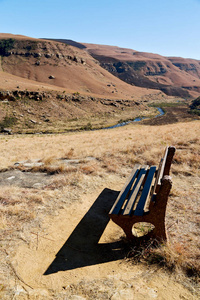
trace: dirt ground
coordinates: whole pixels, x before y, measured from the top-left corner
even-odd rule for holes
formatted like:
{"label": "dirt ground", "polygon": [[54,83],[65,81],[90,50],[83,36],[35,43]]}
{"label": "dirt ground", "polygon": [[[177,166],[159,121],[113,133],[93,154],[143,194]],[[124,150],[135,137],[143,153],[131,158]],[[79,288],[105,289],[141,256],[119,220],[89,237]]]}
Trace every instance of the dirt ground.
{"label": "dirt ground", "polygon": [[[19,245],[15,253],[9,253],[11,263],[16,273],[17,284],[14,299],[120,299],[197,299],[190,292],[161,269],[135,265],[125,258],[126,252],[126,244],[121,238],[122,233],[120,228],[110,222],[107,214],[117,194],[115,190],[117,188],[116,184],[111,184],[109,188],[97,190],[95,194],[87,194],[81,199],[81,203],[72,204],[67,210],[60,211],[58,216],[52,217],[48,217],[44,219],[43,228],[35,230],[32,234],[31,242],[27,244],[23,242]],[[12,285],[14,282],[8,282]]]}
{"label": "dirt ground", "polygon": [[[101,299],[110,299],[114,300],[123,299],[196,299],[198,298],[181,283],[161,267],[147,266],[140,264],[134,264],[127,256],[129,247],[120,228],[109,220],[108,213],[118,194],[119,186],[123,185],[123,180],[117,176],[111,177],[107,185],[100,184],[95,191],[81,194],[80,200],[73,202],[66,208],[62,207],[53,214],[43,216],[42,226],[33,228],[27,241],[26,235],[21,235],[22,241],[17,243],[17,247],[7,249],[7,259],[15,276],[7,275],[7,284],[13,288],[12,293],[13,299]],[[4,172],[4,185],[7,180],[20,187],[34,187],[39,179],[41,184],[49,184],[46,174],[39,175],[38,180],[36,180],[38,174],[23,173],[19,171]],[[11,295],[7,296],[3,291],[1,299],[10,299]]]}

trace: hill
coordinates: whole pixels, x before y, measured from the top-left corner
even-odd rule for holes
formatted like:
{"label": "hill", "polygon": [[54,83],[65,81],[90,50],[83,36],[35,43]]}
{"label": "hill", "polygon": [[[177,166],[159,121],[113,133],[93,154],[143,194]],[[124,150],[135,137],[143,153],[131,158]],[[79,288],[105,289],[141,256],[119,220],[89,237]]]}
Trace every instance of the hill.
{"label": "hill", "polygon": [[[54,86],[52,89],[58,88],[63,88],[69,92],[78,92],[88,94],[94,94],[99,96],[117,98],[130,98],[134,95],[135,99],[150,94],[149,90],[130,86],[112,75],[100,66],[96,60],[84,50],[70,46],[64,43],[47,40],[40,40],[18,35],[4,34],[0,34],[0,57],[1,61],[0,66],[0,78],[6,77],[4,81],[8,80],[8,73],[22,78],[27,79],[37,82],[37,84],[44,83],[37,88],[44,87],[44,84],[49,86],[46,88],[50,89],[49,85]],[[5,88],[4,82],[0,82],[0,88]],[[11,85],[10,88],[16,88],[17,85]],[[33,82],[29,84],[31,89]],[[157,94],[157,90],[152,92]],[[26,87],[28,84],[26,80]]]}
{"label": "hill", "polygon": [[[162,85],[155,80],[159,75],[151,76],[154,80],[150,80],[144,72],[144,67],[150,63],[155,64],[164,59],[159,55],[143,53],[140,55],[135,51],[133,56],[133,50],[107,46],[82,44],[69,40],[50,40],[36,39],[18,35],[6,34],[0,34],[0,128],[4,133],[4,128],[12,128],[14,133],[59,132],[65,132],[69,130],[103,128],[141,116],[146,117],[156,115],[156,109],[147,105],[154,101],[159,102],[178,101],[177,98],[166,96],[166,94],[189,98],[188,90],[175,86],[169,85]],[[109,62],[105,65],[102,60],[119,60],[116,65]],[[140,60],[131,61],[132,57],[145,57],[146,61]],[[123,63],[129,65],[129,69],[118,66]],[[178,80],[170,68],[171,78]],[[103,57],[100,63],[93,56]],[[136,84],[142,87],[134,86],[132,81],[133,77]],[[104,69],[108,68],[113,74]],[[189,93],[195,93],[192,89]],[[72,46],[66,43],[74,44]],[[168,76],[166,80],[170,81]],[[127,83],[119,79],[127,81]]]}
{"label": "hill", "polygon": [[135,51],[135,50],[112,46],[89,44],[83,43],[87,50],[93,57],[99,61],[101,66],[119,78],[130,84],[137,86],[153,89],[158,89],[164,92],[165,94],[183,97],[193,96],[194,97],[200,94],[200,61],[192,59],[188,59],[177,57],[166,57],[156,54]]}

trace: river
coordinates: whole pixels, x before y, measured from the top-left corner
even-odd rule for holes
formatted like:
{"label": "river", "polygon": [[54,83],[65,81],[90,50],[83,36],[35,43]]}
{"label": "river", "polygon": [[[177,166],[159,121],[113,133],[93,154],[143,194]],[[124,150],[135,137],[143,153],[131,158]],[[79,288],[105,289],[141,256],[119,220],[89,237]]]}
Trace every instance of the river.
{"label": "river", "polygon": [[[138,122],[144,119],[146,119],[146,117],[139,117],[137,118],[133,119],[135,120],[130,120],[125,122],[119,123],[115,125],[108,127],[102,128],[105,129],[111,129],[119,127],[125,126],[129,124],[134,122]],[[159,113],[159,114],[154,117],[155,118],[159,116],[164,115],[164,111],[159,107],[157,107],[157,109]]]}

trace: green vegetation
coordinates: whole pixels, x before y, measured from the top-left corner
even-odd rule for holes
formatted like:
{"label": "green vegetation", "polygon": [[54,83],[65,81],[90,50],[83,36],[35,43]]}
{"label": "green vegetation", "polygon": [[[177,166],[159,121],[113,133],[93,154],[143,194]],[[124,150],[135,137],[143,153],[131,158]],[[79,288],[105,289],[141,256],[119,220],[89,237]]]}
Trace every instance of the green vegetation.
{"label": "green vegetation", "polygon": [[133,62],[127,62],[128,65],[136,71],[138,71],[146,65],[146,62],[144,61],[137,61]]}
{"label": "green vegetation", "polygon": [[190,114],[194,114],[200,116],[200,109],[193,109],[189,111]]}
{"label": "green vegetation", "polygon": [[159,107],[163,109],[164,110],[163,108],[166,107],[176,107],[182,105],[180,106],[185,105],[187,105],[183,102],[161,102],[159,103],[153,103],[149,104],[149,107]]}
{"label": "green vegetation", "polygon": [[4,128],[11,127],[17,123],[17,121],[16,117],[12,116],[10,116],[6,115],[2,121],[0,123],[0,128]]}
{"label": "green vegetation", "polygon": [[160,108],[167,107],[174,107],[179,106],[184,104],[186,103],[180,102],[163,102],[159,103],[153,103],[148,106],[153,107],[162,107]]}
{"label": "green vegetation", "polygon": [[191,106],[190,104],[190,109],[189,113],[198,115],[199,117],[200,115],[200,97],[196,98],[198,99],[193,100]]}
{"label": "green vegetation", "polygon": [[89,121],[86,125],[80,128],[82,130],[92,130],[93,128],[91,123]]}
{"label": "green vegetation", "polygon": [[26,50],[30,51],[31,50],[36,50],[37,48],[37,42],[33,41],[28,41],[28,45],[26,46]]}
{"label": "green vegetation", "polygon": [[9,52],[9,50],[10,50],[14,48],[15,40],[11,38],[9,39],[4,39],[0,40],[0,55],[5,56],[5,55],[7,56]]}
{"label": "green vegetation", "polygon": [[75,92],[71,95],[78,96],[81,94],[79,92]]}

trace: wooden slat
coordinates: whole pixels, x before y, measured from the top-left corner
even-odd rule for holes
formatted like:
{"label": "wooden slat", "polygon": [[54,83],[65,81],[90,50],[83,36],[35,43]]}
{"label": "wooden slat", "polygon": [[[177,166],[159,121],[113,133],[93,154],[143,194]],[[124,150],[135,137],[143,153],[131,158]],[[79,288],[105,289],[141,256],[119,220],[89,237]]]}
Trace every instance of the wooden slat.
{"label": "wooden slat", "polygon": [[163,178],[165,175],[169,175],[172,161],[176,150],[177,149],[173,146],[169,146],[168,148],[168,152],[166,160],[165,167],[163,173]]}
{"label": "wooden slat", "polygon": [[161,168],[162,166],[163,158],[161,158],[157,172],[157,175],[155,180],[154,187],[152,193],[152,198],[154,194],[157,193],[158,190],[160,186],[158,186],[158,182],[160,177]]}
{"label": "wooden slat", "polygon": [[129,197],[126,207],[124,208],[123,215],[130,215],[132,211],[132,209],[134,205],[138,194],[141,188],[141,186],[144,180],[146,174],[149,167],[148,165],[144,166],[143,166],[140,171],[137,179],[132,189],[132,191]]}
{"label": "wooden slat", "polygon": [[109,215],[114,214],[118,214],[126,199],[130,189],[134,182],[137,176],[141,166],[142,165],[136,164],[133,169],[132,173],[131,174],[127,180],[125,184],[117,198],[114,204],[109,213]]}
{"label": "wooden slat", "polygon": [[143,189],[142,194],[137,205],[136,209],[133,215],[142,216],[144,212],[144,209],[146,201],[147,200],[150,193],[151,188],[155,172],[156,172],[156,166],[152,166],[149,171],[145,184]]}
{"label": "wooden slat", "polygon": [[165,152],[162,162],[160,171],[157,183],[160,187],[161,184],[161,179],[162,179],[165,167],[165,165],[168,153],[168,146],[165,151]]}
{"label": "wooden slat", "polygon": [[159,189],[161,185],[161,181],[164,175],[169,175],[169,173],[173,157],[176,149],[172,146],[166,148],[164,156],[162,160],[160,161],[162,161],[159,166],[158,172],[155,184],[154,193],[158,193]]}

